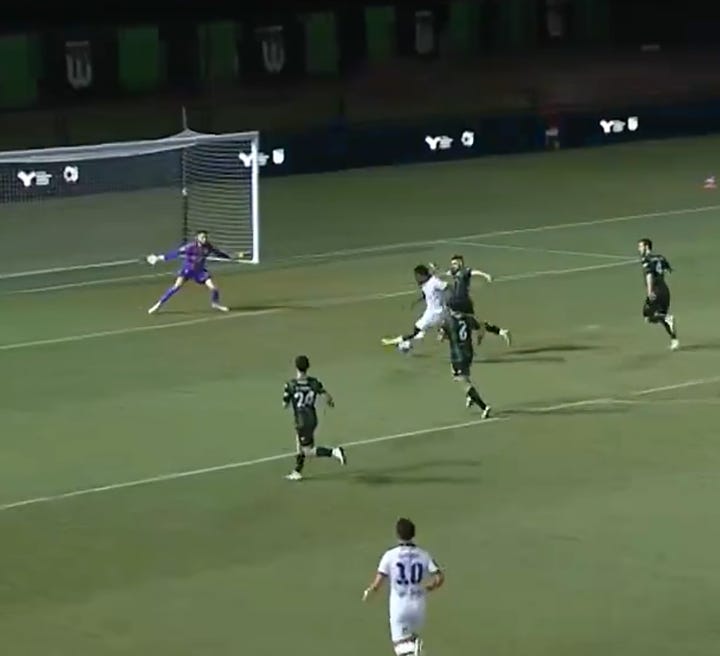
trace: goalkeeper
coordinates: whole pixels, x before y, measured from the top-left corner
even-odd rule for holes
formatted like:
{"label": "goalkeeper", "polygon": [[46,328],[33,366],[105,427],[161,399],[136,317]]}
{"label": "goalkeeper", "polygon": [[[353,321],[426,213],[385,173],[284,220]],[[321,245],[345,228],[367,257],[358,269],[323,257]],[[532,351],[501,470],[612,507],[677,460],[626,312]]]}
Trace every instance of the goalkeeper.
{"label": "goalkeeper", "polygon": [[223,259],[232,260],[231,256],[213,246],[209,241],[207,230],[197,232],[194,240],[169,253],[157,255],[153,254],[147,256],[146,260],[150,265],[154,265],[158,262],[178,259],[182,259],[183,263],[172,286],[168,288],[158,301],[148,311],[148,315],[156,312],[189,280],[206,286],[211,291],[211,307],[217,311],[228,312],[229,308],[220,304],[220,293],[206,267],[206,261],[209,256],[215,256]]}

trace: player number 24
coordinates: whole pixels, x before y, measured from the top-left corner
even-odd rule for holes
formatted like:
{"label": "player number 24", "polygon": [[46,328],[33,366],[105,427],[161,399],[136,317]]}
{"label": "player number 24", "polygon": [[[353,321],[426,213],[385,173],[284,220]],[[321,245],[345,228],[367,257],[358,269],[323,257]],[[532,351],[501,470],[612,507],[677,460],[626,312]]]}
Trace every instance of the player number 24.
{"label": "player number 24", "polygon": [[304,392],[302,391],[298,391],[294,393],[295,404],[297,408],[310,407],[314,405],[315,399],[315,393],[310,390]]}
{"label": "player number 24", "polygon": [[396,563],[398,574],[396,581],[398,585],[406,585],[410,584],[417,585],[422,581],[423,575],[423,564],[416,562],[411,563],[408,568],[405,563]]}

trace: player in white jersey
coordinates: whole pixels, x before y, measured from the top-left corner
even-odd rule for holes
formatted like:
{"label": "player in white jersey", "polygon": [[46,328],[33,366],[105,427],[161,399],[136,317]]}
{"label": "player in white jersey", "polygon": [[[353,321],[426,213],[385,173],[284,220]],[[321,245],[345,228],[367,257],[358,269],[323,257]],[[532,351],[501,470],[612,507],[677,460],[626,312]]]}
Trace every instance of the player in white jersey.
{"label": "player in white jersey", "polygon": [[409,519],[401,518],[396,525],[396,533],[399,541],[398,545],[385,552],[381,559],[375,576],[369,587],[362,593],[364,602],[382,586],[387,579],[389,586],[389,618],[391,638],[396,656],[417,656],[422,653],[422,643],[420,632],[424,624],[426,612],[426,595],[444,584],[444,575],[430,554],[414,544],[415,526]]}
{"label": "player in white jersey", "polygon": [[446,316],[446,304],[448,293],[448,284],[437,276],[432,274],[428,266],[422,264],[415,267],[414,272],[415,279],[422,292],[422,296],[413,303],[413,307],[419,303],[425,301],[425,310],[415,324],[411,333],[393,338],[384,338],[381,343],[386,346],[397,346],[402,350],[406,351],[410,349],[413,341],[422,339],[428,330],[435,328],[439,330],[442,326]]}

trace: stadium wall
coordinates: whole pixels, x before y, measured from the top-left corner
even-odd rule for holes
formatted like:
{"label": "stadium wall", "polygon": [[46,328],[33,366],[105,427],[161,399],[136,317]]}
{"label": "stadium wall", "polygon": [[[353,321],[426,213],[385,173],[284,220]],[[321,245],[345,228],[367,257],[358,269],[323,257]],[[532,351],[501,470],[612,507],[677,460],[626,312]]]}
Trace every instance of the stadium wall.
{"label": "stadium wall", "polygon": [[[660,107],[629,107],[622,110],[570,112],[548,117],[525,115],[403,123],[378,123],[365,125],[335,124],[327,127],[286,133],[261,133],[260,168],[262,177],[326,172],[354,168],[447,161],[503,154],[606,145],[632,141],[699,135],[720,132],[720,101]],[[99,193],[169,187],[177,185],[180,178],[180,160],[177,151],[137,157],[78,162],[69,161],[42,165],[0,165],[5,201],[24,198],[76,196]],[[248,152],[228,153],[228,165],[215,167],[204,181],[198,171],[193,177],[197,183],[217,184],[224,177],[237,177],[237,166],[249,166]]]}

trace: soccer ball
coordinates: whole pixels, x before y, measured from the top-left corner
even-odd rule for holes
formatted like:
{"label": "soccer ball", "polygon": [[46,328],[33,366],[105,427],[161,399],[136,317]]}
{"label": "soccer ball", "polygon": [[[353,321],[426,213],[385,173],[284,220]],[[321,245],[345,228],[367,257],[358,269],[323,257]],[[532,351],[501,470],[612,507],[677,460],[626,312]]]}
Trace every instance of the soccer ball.
{"label": "soccer ball", "polygon": [[411,351],[412,347],[412,343],[408,340],[404,340],[400,342],[399,342],[397,346],[398,350],[402,353],[408,353]]}

